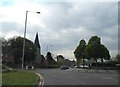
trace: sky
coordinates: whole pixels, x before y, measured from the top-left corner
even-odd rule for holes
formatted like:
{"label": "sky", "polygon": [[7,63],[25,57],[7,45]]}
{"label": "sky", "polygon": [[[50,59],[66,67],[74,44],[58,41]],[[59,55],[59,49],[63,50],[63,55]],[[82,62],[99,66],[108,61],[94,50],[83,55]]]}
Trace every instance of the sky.
{"label": "sky", "polygon": [[[118,4],[117,0],[92,0],[94,1],[88,0],[81,1],[77,0],[60,0],[62,1],[55,0],[49,1],[51,0],[0,0],[0,37],[3,37],[7,39],[11,38],[15,36],[19,36],[23,37],[24,34],[25,20],[26,11],[30,11],[27,16],[27,31],[26,38],[34,42],[35,36],[35,35],[38,31],[39,37],[39,39],[41,47],[42,54],[45,55],[47,51],[47,46],[49,51],[54,55],[62,54],[65,58],[70,59],[75,59],[74,54],[73,52],[78,45],[80,40],[84,39],[87,43],[90,38],[95,35],[101,38],[101,43],[105,45],[108,49],[110,52],[111,57],[117,56],[118,52]],[[42,12],[39,14],[35,13],[38,11]]]}

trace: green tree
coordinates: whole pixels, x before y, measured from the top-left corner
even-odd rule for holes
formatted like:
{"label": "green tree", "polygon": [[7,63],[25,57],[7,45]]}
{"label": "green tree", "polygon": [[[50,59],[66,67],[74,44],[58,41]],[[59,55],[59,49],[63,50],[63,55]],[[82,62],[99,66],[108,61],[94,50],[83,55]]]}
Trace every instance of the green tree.
{"label": "green tree", "polygon": [[97,59],[100,58],[101,58],[102,63],[103,62],[103,58],[106,59],[110,60],[108,59],[110,59],[110,55],[108,50],[105,46],[101,44],[100,39],[98,36],[92,36],[89,41],[87,47],[86,45],[85,54],[86,58],[89,59],[93,58],[96,62],[97,64]]}
{"label": "green tree", "polygon": [[89,41],[88,44],[101,44],[100,39],[98,36],[92,36]]}
{"label": "green tree", "polygon": [[56,59],[57,57],[57,63],[60,65],[64,65],[65,63],[65,59],[63,55],[57,55]]}
{"label": "green tree", "polygon": [[99,53],[101,60],[102,64],[103,63],[103,59],[109,60],[110,58],[109,50],[103,45],[101,44],[99,51],[100,55]]}
{"label": "green tree", "polygon": [[[3,48],[5,48],[3,50],[4,54],[8,54],[9,53],[13,55],[14,56],[14,60],[15,64],[21,64],[22,55],[23,43],[23,38],[21,37],[14,37],[10,39],[6,42],[3,40],[3,43],[7,43],[5,44],[7,45],[3,44]],[[36,55],[36,48],[34,44],[34,43],[27,39],[25,39],[26,43],[25,48],[25,58],[24,59],[25,63],[32,63],[33,62]]]}
{"label": "green tree", "polygon": [[85,40],[81,40],[79,44],[76,48],[74,52],[75,57],[77,61],[77,65],[79,65],[81,60],[85,58],[84,52],[86,47],[86,44]]}
{"label": "green tree", "polygon": [[118,56],[117,54],[115,58],[118,63],[120,63],[120,55],[118,53]]}
{"label": "green tree", "polygon": [[44,55],[41,55],[41,64],[44,65],[45,63],[45,59]]}
{"label": "green tree", "polygon": [[49,65],[57,64],[56,63],[56,62],[52,57],[50,52],[47,52],[47,53],[46,57]]}
{"label": "green tree", "polygon": [[5,38],[1,38],[2,46],[2,52],[3,56],[4,54],[8,54],[10,51],[10,44]]}

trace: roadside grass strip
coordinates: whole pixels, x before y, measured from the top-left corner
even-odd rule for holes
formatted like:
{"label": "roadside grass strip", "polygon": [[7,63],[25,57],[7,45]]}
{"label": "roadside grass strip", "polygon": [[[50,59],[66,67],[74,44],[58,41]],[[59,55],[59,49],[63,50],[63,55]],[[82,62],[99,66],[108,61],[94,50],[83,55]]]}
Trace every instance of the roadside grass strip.
{"label": "roadside grass strip", "polygon": [[3,73],[2,76],[2,85],[31,85],[31,86],[35,85],[38,78],[38,77],[34,72],[26,71],[17,71],[15,72]]}

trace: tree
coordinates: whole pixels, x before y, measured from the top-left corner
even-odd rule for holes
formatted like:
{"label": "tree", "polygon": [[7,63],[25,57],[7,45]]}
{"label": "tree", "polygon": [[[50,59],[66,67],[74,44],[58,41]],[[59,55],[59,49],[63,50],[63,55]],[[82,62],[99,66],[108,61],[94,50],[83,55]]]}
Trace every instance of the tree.
{"label": "tree", "polygon": [[46,57],[49,65],[56,64],[56,62],[52,57],[50,52],[47,52],[47,53]]}
{"label": "tree", "polygon": [[10,50],[10,44],[5,38],[1,38],[2,46],[2,52],[3,56],[4,54],[8,54]]}
{"label": "tree", "polygon": [[103,59],[109,60],[110,59],[110,55],[108,50],[105,46],[101,44],[99,51],[100,53],[101,62],[103,63]]}
{"label": "tree", "polygon": [[101,44],[100,39],[98,36],[92,36],[89,41],[88,44]]}
{"label": "tree", "polygon": [[[15,37],[13,38],[12,38],[7,41],[5,46],[3,45],[4,50],[3,48],[3,50],[4,54],[8,54],[8,53],[14,56],[14,60],[15,64],[21,64],[22,55],[23,43],[23,38],[21,37]],[[33,63],[34,59],[36,55],[35,52],[36,54],[36,48],[34,44],[34,43],[27,39],[24,40],[26,41],[25,48],[25,55],[24,59],[25,63]]]}
{"label": "tree", "polygon": [[77,65],[79,65],[81,60],[85,58],[84,52],[86,47],[86,44],[85,40],[81,40],[79,44],[76,48],[74,52],[75,57],[77,61]]}
{"label": "tree", "polygon": [[120,55],[118,53],[118,56],[117,54],[115,58],[118,63],[120,63]]}
{"label": "tree", "polygon": [[60,65],[64,65],[65,63],[65,57],[64,59],[63,55],[57,55],[56,59],[57,57],[57,63]]}
{"label": "tree", "polygon": [[97,59],[100,58],[101,58],[102,63],[103,62],[103,58],[106,59],[110,59],[110,55],[108,50],[105,46],[101,44],[100,39],[98,36],[92,36],[89,41],[87,47],[86,45],[85,54],[86,58],[89,59],[93,58],[96,62],[97,64]]}
{"label": "tree", "polygon": [[45,61],[44,63],[45,59],[44,55],[41,55],[41,64],[44,65],[45,63]]}

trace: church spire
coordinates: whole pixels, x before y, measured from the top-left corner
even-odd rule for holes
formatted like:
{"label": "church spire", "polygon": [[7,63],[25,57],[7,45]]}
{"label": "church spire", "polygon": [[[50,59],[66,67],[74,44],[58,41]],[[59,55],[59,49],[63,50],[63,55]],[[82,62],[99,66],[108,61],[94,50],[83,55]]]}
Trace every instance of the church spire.
{"label": "church spire", "polygon": [[38,31],[36,34],[35,41],[36,42],[34,42],[37,47],[40,48],[39,40],[38,35]]}
{"label": "church spire", "polygon": [[38,33],[36,33],[35,42],[34,43],[36,46],[36,55],[35,62],[36,64],[40,64],[41,62],[41,48],[39,42],[39,40]]}

